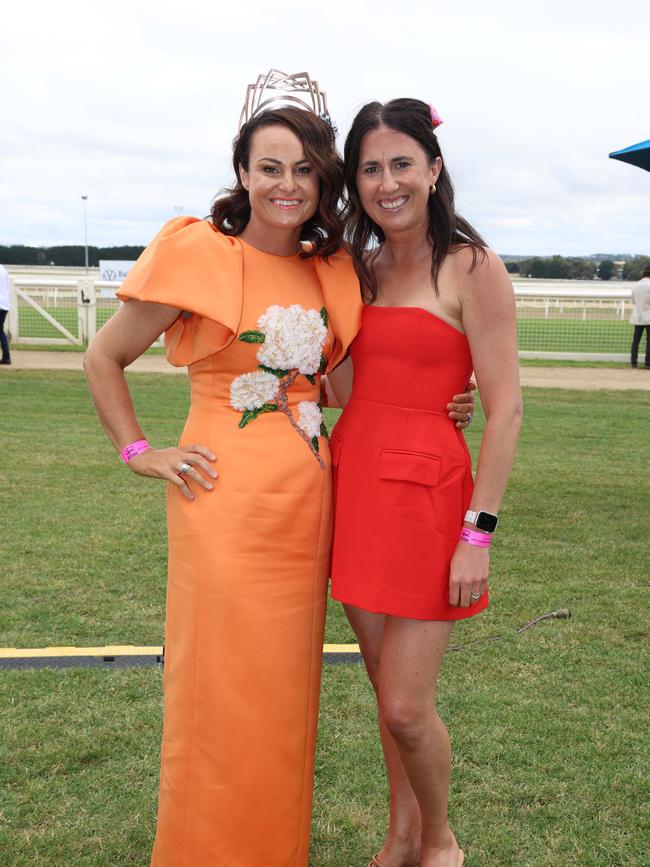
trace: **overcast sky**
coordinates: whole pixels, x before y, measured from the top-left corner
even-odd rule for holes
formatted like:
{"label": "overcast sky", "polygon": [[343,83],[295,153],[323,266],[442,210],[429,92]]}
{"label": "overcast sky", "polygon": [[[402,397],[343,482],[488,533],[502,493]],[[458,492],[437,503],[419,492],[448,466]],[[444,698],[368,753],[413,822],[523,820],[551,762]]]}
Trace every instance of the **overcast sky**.
{"label": "overcast sky", "polygon": [[88,195],[89,244],[145,244],[176,210],[204,217],[214,194],[231,180],[230,149],[247,83],[272,66],[288,72],[308,71],[328,94],[331,113],[343,137],[358,107],[370,100],[412,95],[433,103],[445,121],[438,136],[456,188],[458,208],[500,253],[571,254],[621,252],[650,254],[650,173],[607,158],[610,151],[650,138],[650,3],[646,0],[570,0],[437,2],[433,0],[328,0],[322,4],[289,0],[211,0],[111,0],[7,3],[0,26],[0,243],[54,244],[83,243],[82,194]]}

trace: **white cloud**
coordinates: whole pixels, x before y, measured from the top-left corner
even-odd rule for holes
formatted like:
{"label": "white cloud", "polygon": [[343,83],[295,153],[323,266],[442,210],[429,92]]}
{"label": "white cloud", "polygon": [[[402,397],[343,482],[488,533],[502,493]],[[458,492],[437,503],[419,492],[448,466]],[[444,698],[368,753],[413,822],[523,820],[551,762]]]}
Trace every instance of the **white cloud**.
{"label": "white cloud", "polygon": [[646,108],[648,85],[647,39],[650,16],[645,0],[621,0],[616,5],[572,0],[443,3],[334,0],[318,7],[295,0],[226,4],[197,0],[187,5],[167,0],[61,0],[57,5],[39,0],[7,7],[0,32],[0,78],[4,119],[0,131],[0,243],[79,243],[83,233],[81,194],[88,194],[89,241],[96,244],[145,243],[177,206],[203,217],[215,192],[230,180],[230,148],[247,82],[272,65],[291,71],[308,69],[328,92],[332,114],[344,135],[357,108],[369,99],[413,95],[435,103],[445,120],[439,136],[457,191],[458,208],[500,252],[525,253],[649,252],[650,174],[607,159],[608,152],[650,137]]}

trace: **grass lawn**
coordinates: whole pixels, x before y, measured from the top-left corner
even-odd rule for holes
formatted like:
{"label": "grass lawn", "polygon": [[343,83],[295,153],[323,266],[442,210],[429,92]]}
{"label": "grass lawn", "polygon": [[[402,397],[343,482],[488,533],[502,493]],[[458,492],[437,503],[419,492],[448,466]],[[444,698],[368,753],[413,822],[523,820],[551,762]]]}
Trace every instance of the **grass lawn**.
{"label": "grass lawn", "polygon": [[630,369],[630,361],[583,361],[556,359],[530,358],[520,358],[519,363],[521,367],[542,367],[597,368]]}
{"label": "grass lawn", "polygon": [[[37,310],[23,302],[19,307],[19,332],[22,337],[59,338],[63,337],[60,331],[45,319],[41,315]],[[76,336],[78,332],[78,311],[76,303],[67,302],[63,304],[42,304],[49,314],[71,333]],[[96,309],[97,325],[98,329],[115,311],[115,304],[103,305],[100,301]]]}
{"label": "grass lawn", "polygon": [[[648,780],[647,687],[649,618],[647,597],[649,488],[638,466],[647,449],[650,406],[648,393],[529,390],[520,451],[493,550],[491,607],[482,616],[456,626],[452,641],[464,650],[447,653],[440,684],[440,710],[451,732],[455,759],[450,808],[453,826],[467,854],[467,867],[581,867],[647,864]],[[0,507],[3,554],[0,576],[0,646],[32,647],[56,644],[161,644],[165,577],[162,485],[132,476],[119,462],[96,422],[82,377],[75,373],[6,370],[0,378]],[[10,867],[146,867],[154,828],[161,714],[161,673],[157,669],[0,671],[0,865]],[[385,789],[374,725],[372,696],[360,665],[327,666],[324,671],[311,867],[363,867],[380,844],[386,816]],[[143,425],[153,443],[166,445],[178,438],[188,400],[185,378],[133,374],[130,379]],[[354,640],[339,607],[332,605],[326,640],[345,643]],[[572,620],[546,621],[515,638],[516,627],[559,606],[571,608]],[[469,438],[474,452],[481,433],[479,412]]]}
{"label": "grass lawn", "polygon": [[518,315],[517,328],[519,349],[525,351],[605,353],[629,353],[634,330],[627,320],[596,320],[527,318]]}

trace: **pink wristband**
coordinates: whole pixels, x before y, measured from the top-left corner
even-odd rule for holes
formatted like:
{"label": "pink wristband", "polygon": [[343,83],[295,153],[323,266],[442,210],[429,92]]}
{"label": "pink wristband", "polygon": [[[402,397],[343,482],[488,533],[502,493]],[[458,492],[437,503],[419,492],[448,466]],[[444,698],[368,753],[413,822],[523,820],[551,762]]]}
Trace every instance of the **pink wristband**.
{"label": "pink wristband", "polygon": [[142,439],[129,444],[120,451],[120,456],[125,464],[129,462],[134,457],[149,449],[150,445],[146,439]]}
{"label": "pink wristband", "polygon": [[485,548],[487,548],[491,545],[492,537],[490,534],[483,533],[470,530],[467,528],[462,528],[460,536],[460,540],[469,544]]}

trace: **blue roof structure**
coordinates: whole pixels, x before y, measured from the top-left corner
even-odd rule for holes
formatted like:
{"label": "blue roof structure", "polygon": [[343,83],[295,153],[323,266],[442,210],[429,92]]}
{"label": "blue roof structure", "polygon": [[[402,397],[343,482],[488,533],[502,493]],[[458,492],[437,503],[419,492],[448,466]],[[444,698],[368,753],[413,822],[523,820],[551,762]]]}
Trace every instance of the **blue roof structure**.
{"label": "blue roof structure", "polygon": [[610,153],[608,157],[618,160],[637,166],[650,172],[650,139],[630,146],[626,148]]}

